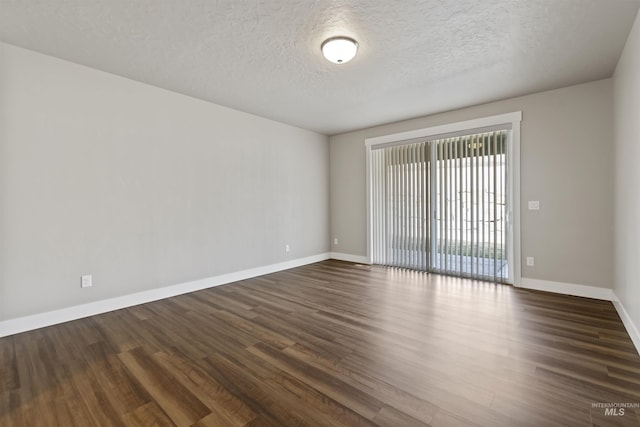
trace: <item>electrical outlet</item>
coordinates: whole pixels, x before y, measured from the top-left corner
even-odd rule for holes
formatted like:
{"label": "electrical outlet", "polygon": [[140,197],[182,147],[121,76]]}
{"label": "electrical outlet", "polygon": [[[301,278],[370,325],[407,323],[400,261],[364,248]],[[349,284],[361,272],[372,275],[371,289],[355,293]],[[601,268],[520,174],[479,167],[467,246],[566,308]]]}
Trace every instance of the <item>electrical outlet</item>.
{"label": "electrical outlet", "polygon": [[336,245],[338,245],[338,238],[334,238],[333,244]]}
{"label": "electrical outlet", "polygon": [[291,245],[287,244],[285,246],[285,252],[288,252],[286,253],[290,252],[290,246]]}
{"label": "electrical outlet", "polygon": [[530,267],[532,267],[536,264],[535,263],[534,257],[527,257],[526,260],[526,265]]}
{"label": "electrical outlet", "polygon": [[92,287],[92,275],[82,275],[81,278],[81,287],[84,288]]}

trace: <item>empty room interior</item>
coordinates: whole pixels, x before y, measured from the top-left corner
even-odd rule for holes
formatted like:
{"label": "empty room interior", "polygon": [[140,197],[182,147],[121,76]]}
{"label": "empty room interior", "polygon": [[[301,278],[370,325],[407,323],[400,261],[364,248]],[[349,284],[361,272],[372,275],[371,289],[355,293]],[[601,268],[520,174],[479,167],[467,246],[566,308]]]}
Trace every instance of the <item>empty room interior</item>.
{"label": "empty room interior", "polygon": [[401,2],[246,0],[0,0],[0,426],[640,426],[640,0],[410,0]]}

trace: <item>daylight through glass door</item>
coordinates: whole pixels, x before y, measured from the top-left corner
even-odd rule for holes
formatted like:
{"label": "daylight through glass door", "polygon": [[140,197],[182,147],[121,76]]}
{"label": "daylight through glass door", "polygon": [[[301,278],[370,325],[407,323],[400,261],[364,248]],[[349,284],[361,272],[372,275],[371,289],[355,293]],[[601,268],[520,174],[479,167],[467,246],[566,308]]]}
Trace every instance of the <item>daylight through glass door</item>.
{"label": "daylight through glass door", "polygon": [[372,150],[371,169],[372,185],[372,263],[502,282],[509,278],[507,248],[508,214],[507,169],[508,131],[503,130],[400,145]]}

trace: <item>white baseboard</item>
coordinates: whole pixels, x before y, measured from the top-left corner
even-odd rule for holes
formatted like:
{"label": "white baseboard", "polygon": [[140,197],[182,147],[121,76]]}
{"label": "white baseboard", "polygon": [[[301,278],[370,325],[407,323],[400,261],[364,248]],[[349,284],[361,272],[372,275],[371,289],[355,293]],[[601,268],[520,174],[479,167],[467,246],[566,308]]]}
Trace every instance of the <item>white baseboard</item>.
{"label": "white baseboard", "polygon": [[[0,322],[0,338],[11,335],[103,313],[159,300],[183,294],[243,280],[330,259],[334,259],[357,263],[369,264],[367,257],[341,253],[331,252],[226,274],[161,288],[154,289],[62,309],[3,321]],[[521,287],[525,288],[598,299],[612,301],[639,354],[640,352],[640,332],[615,294],[612,289],[526,278],[522,278]]]}
{"label": "white baseboard", "polygon": [[618,298],[614,295],[615,299],[613,301],[614,306],[620,317],[632,341],[635,346],[637,352],[640,354],[640,333],[638,328],[633,321]]}
{"label": "white baseboard", "polygon": [[520,287],[525,288],[565,294],[596,299],[611,301],[619,315],[638,353],[640,354],[640,334],[639,330],[612,289],[594,287],[582,285],[526,278],[522,278]]}
{"label": "white baseboard", "polygon": [[0,322],[0,337],[6,336],[95,315],[188,293],[267,274],[326,260],[330,258],[329,252],[321,254],[241,271],[207,278],[175,285],[140,292],[66,308],[28,316],[6,320]]}
{"label": "white baseboard", "polygon": [[328,255],[332,259],[351,262],[355,263],[366,264],[371,264],[366,256],[361,256],[343,253],[332,252]]}
{"label": "white baseboard", "polygon": [[528,278],[522,277],[520,288],[525,288],[563,294],[590,298],[602,300],[613,301],[616,299],[612,289],[560,282],[559,282]]}

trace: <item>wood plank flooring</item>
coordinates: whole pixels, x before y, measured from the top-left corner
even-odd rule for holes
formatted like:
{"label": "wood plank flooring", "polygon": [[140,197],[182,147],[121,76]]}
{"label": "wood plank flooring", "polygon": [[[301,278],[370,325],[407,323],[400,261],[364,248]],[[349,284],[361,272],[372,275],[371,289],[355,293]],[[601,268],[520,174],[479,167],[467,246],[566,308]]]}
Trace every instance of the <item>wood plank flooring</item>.
{"label": "wood plank flooring", "polygon": [[[640,418],[640,358],[610,302],[517,289],[513,287],[375,266],[363,266],[337,261],[327,261],[0,339],[0,426],[370,426],[639,426]],[[608,409],[593,404],[626,404],[631,407]]]}

